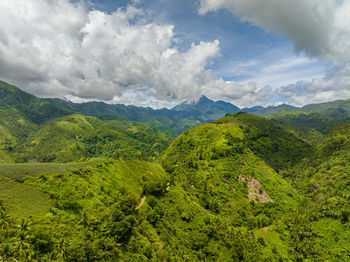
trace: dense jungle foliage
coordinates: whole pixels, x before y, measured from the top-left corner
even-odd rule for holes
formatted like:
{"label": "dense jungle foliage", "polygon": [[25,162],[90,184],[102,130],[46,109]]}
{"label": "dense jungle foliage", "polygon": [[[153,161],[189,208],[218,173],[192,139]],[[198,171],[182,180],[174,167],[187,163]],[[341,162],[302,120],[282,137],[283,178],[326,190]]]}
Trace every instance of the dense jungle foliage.
{"label": "dense jungle foliage", "polygon": [[[313,105],[297,111],[288,106],[270,107],[265,118],[242,112],[227,115],[218,120],[204,124],[183,133],[171,143],[173,137],[154,127],[127,120],[109,112],[96,117],[73,114],[32,96],[25,98],[25,92],[1,82],[0,122],[0,261],[350,261],[350,123],[346,121],[345,113],[337,119],[331,116],[340,106],[347,110],[345,101],[322,105]],[[226,103],[213,104],[203,97],[200,102],[223,110],[236,110]],[[183,104],[174,109],[184,112],[193,110],[192,105]],[[28,106],[34,113],[29,116],[26,112]],[[199,111],[204,108],[199,104],[193,106]]]}

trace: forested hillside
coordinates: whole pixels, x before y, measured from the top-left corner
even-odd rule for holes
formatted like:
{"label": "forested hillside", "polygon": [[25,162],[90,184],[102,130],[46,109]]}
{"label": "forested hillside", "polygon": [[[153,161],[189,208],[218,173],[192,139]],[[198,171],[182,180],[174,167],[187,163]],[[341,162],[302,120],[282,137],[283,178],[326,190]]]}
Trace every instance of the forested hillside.
{"label": "forested hillside", "polygon": [[26,162],[30,161],[43,162],[67,162],[87,159],[93,157],[108,157],[118,159],[151,159],[158,156],[161,152],[165,150],[172,140],[171,136],[144,124],[125,120],[116,116],[105,116],[100,119],[76,114],[72,115],[67,111],[59,109],[49,102],[42,100],[22,91],[16,87],[0,82],[0,89],[0,163]]}
{"label": "forested hillside", "polygon": [[[306,112],[286,110],[272,113],[262,117],[242,112],[234,113],[184,132],[177,138],[148,125],[126,120],[112,112],[96,117],[70,113],[19,91],[14,87],[2,84],[2,93],[0,123],[0,253],[0,261],[350,261],[350,195],[349,188],[350,124],[341,118],[335,119],[321,112]],[[236,110],[229,105],[202,98],[200,103],[225,110]],[[183,104],[176,109],[183,113],[197,107],[197,111],[204,110],[199,104]],[[33,101],[17,106],[17,92],[24,101]],[[27,116],[23,111],[34,110],[32,116]],[[48,107],[51,114],[41,112]]]}

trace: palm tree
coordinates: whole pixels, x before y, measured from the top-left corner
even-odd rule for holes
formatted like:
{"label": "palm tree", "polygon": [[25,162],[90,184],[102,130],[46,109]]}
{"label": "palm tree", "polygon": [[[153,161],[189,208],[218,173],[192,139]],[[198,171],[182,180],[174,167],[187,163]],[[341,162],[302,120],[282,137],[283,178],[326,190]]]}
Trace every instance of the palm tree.
{"label": "palm tree", "polygon": [[9,215],[6,214],[5,210],[1,209],[0,210],[0,230],[7,230],[8,228],[13,222]]}
{"label": "palm tree", "polygon": [[15,238],[13,239],[14,247],[18,254],[20,259],[27,257],[30,253],[30,245],[29,241],[30,237],[29,231],[30,227],[29,228],[30,222],[24,219],[22,219],[20,223],[17,227],[17,232]]}
{"label": "palm tree", "polygon": [[56,243],[56,247],[57,253],[55,255],[55,259],[57,259],[63,261],[67,260],[67,254],[68,254],[67,250],[67,246],[68,246],[65,239],[63,237],[57,245]]}
{"label": "palm tree", "polygon": [[4,244],[1,244],[0,247],[0,261],[7,262],[5,261],[9,261],[9,258],[11,258],[13,254],[13,251],[11,247],[8,243]]}

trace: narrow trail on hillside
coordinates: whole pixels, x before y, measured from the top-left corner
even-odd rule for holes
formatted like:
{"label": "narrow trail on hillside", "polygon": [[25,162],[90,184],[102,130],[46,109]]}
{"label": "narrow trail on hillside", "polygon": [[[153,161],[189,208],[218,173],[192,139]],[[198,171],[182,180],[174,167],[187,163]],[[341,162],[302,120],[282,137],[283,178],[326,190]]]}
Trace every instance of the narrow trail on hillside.
{"label": "narrow trail on hillside", "polygon": [[146,195],[145,197],[144,195],[139,204],[135,209],[136,210],[140,209],[143,205],[146,199]]}

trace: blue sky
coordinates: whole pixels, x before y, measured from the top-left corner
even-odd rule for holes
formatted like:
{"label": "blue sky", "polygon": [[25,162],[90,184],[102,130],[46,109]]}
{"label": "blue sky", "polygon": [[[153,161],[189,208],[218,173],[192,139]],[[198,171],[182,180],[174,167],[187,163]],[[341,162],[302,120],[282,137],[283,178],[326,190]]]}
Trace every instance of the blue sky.
{"label": "blue sky", "polygon": [[196,101],[200,96],[205,95],[215,100],[225,100],[241,107],[287,103],[298,106],[314,103],[350,98],[350,1],[326,0],[288,0],[284,1],[266,0],[190,0],[61,0],[57,1],[41,0],[1,0],[0,5],[0,79],[10,82],[39,97],[64,97],[80,103],[93,100],[142,106],[150,106],[154,108],[171,107],[185,100]]}
{"label": "blue sky", "polygon": [[[158,20],[175,25],[175,32],[180,41],[180,48],[187,49],[194,43],[202,41],[212,41],[216,39],[220,41],[221,56],[207,67],[217,75],[227,81],[242,83],[254,81],[261,86],[268,85],[275,89],[300,82],[312,81],[312,79],[322,77],[327,72],[328,62],[313,58],[309,58],[304,52],[296,52],[292,40],[281,33],[266,30],[251,23],[244,21],[228,10],[224,9],[203,15],[198,14],[199,1],[177,0],[151,0],[141,1],[136,5],[150,12]],[[93,7],[108,12],[113,12],[117,9],[134,3],[133,1],[93,0]],[[288,99],[274,93],[264,104],[288,103]]]}
{"label": "blue sky", "polygon": [[[177,0],[154,0],[142,1],[138,4],[134,4],[133,1],[93,0],[93,7],[108,12],[113,12],[117,9],[133,4],[149,11],[152,18],[161,22],[173,24],[175,28],[176,37],[179,38],[180,48],[185,50],[190,48],[191,44],[203,41],[213,41],[219,39],[221,56],[207,67],[218,76],[228,81],[233,80],[239,82],[259,81],[259,85],[270,85],[275,88],[285,85],[294,84],[298,81],[308,81],[325,74],[327,67],[327,63],[316,59],[309,58],[302,52],[295,52],[294,46],[291,40],[283,34],[265,30],[248,22],[243,21],[231,12],[225,9],[203,15],[198,14],[199,1]],[[272,97],[270,102],[276,102],[276,97]]]}

